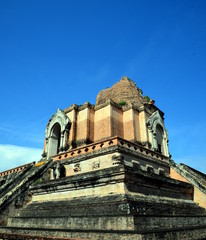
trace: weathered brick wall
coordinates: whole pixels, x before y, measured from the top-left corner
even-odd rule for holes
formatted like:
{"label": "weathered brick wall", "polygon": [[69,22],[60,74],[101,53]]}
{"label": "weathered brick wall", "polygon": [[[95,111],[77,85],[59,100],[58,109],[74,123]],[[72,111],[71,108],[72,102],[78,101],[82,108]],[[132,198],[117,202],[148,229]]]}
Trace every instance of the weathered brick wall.
{"label": "weathered brick wall", "polygon": [[123,113],[123,121],[124,135],[124,139],[126,139],[130,141],[134,141],[135,139],[135,133],[134,116],[133,109],[130,109],[124,112]]}
{"label": "weathered brick wall", "polygon": [[124,137],[123,134],[123,114],[122,110],[118,109],[113,106],[112,107],[111,112],[112,128],[112,135],[114,136],[118,136],[123,138]]}
{"label": "weathered brick wall", "polygon": [[183,177],[172,168],[170,168],[170,174],[171,178],[181,181],[189,183],[190,182],[186,181],[188,180]]}
{"label": "weathered brick wall", "polygon": [[198,203],[199,203],[200,206],[206,208],[206,195],[202,192],[196,187],[194,187],[194,201]]}
{"label": "weathered brick wall", "polygon": [[[206,195],[202,192],[196,187],[194,185],[194,201],[199,204],[199,206],[206,208]],[[182,176],[172,168],[170,168],[170,174],[171,178],[185,182],[190,183],[187,179]]]}
{"label": "weathered brick wall", "polygon": [[77,112],[77,126],[76,137],[77,141],[80,140],[85,140],[89,138],[90,124],[90,108],[86,108],[82,110]]}
{"label": "weathered brick wall", "polygon": [[113,136],[117,136],[133,142],[137,141],[140,142],[144,142],[148,141],[148,136],[146,124],[146,120],[144,112],[139,113],[137,109],[132,108],[132,105],[125,110],[117,106],[113,103],[107,102],[107,103],[97,107],[98,108],[93,108],[87,107],[83,109],[78,109],[72,110],[66,115],[69,117],[72,124],[71,125],[68,142],[71,144],[73,142],[80,142],[84,143],[87,138],[90,142],[94,142]]}
{"label": "weathered brick wall", "polygon": [[109,105],[105,107],[95,111],[94,124],[94,141],[97,141],[104,138],[112,136],[112,130],[111,113],[111,109],[112,107],[113,106]]}

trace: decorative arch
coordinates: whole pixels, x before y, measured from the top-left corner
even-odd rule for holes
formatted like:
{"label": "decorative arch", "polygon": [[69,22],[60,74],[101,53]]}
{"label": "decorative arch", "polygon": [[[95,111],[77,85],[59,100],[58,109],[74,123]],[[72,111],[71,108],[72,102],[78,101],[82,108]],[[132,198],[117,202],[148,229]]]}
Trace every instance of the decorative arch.
{"label": "decorative arch", "polygon": [[45,132],[46,144],[45,151],[47,158],[48,158],[57,154],[58,153],[66,150],[68,146],[67,145],[68,140],[69,136],[70,126],[71,128],[71,122],[70,120],[63,111],[58,108],[57,112],[53,115],[50,121],[47,126],[47,128]]}
{"label": "decorative arch", "polygon": [[168,134],[166,129],[165,128],[163,120],[158,110],[152,114],[147,121],[147,126],[149,130],[149,133],[151,141],[152,149],[155,151],[157,151],[164,155],[169,157],[168,142]]}

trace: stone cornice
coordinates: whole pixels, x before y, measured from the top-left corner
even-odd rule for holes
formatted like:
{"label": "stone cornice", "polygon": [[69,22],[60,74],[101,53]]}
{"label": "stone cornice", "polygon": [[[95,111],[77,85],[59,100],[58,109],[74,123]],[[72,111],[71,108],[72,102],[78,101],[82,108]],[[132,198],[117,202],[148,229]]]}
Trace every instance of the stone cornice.
{"label": "stone cornice", "polygon": [[63,110],[65,114],[74,110],[77,110],[78,109],[78,105],[74,104],[73,103],[70,107],[66,108]]}
{"label": "stone cornice", "polygon": [[65,108],[64,111],[64,113],[68,113],[74,110],[78,110],[79,111],[86,109],[86,108],[93,109],[95,108],[95,105],[88,103],[90,102],[86,102],[82,105],[80,105],[72,104],[69,108]]}
{"label": "stone cornice", "polygon": [[164,164],[168,164],[169,160],[169,158],[157,152],[151,150],[139,145],[126,140],[116,136],[114,137],[107,138],[104,140],[98,141],[94,143],[90,144],[66,151],[67,152],[57,154],[53,157],[53,161],[68,159],[75,159],[74,157],[80,158],[84,158],[87,156],[91,156],[94,154],[98,153],[98,151],[102,154],[102,150],[109,151],[106,149],[109,149],[115,147],[120,148],[118,149],[123,149],[133,154],[136,154],[142,158],[150,159],[152,161],[158,161]]}
{"label": "stone cornice", "polygon": [[86,109],[86,108],[93,109],[95,108],[95,105],[88,103],[90,102],[86,102],[82,105],[78,106],[78,110],[80,111]]}
{"label": "stone cornice", "polygon": [[105,107],[109,105],[113,106],[119,109],[122,109],[122,107],[118,104],[112,100],[110,99],[108,99],[108,100],[101,104],[99,104],[95,106],[95,110],[98,110]]}
{"label": "stone cornice", "polygon": [[64,113],[68,113],[74,110],[80,111],[86,109],[86,108],[93,109],[96,111],[103,108],[108,106],[110,105],[118,109],[124,111],[122,112],[127,111],[131,109],[135,110],[139,112],[146,109],[143,107],[145,106],[139,107],[132,103],[128,103],[128,104],[122,106],[110,99],[108,99],[108,100],[101,104],[95,105],[91,104],[88,102],[84,103],[83,105],[79,105],[73,104],[68,108],[66,108],[64,109]]}

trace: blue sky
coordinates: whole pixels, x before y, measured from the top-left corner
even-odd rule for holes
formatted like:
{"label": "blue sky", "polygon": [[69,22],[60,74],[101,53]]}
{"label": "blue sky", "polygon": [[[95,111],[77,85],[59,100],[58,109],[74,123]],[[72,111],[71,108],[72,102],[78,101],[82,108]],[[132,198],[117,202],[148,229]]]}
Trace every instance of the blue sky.
{"label": "blue sky", "polygon": [[48,120],[58,107],[63,109],[74,103],[81,104],[87,101],[95,104],[96,96],[100,90],[111,86],[123,76],[127,76],[136,82],[137,86],[142,89],[144,94],[155,100],[155,104],[165,113],[165,124],[169,134],[169,148],[173,158],[177,163],[183,162],[206,173],[206,120],[205,102],[206,88],[206,1],[202,0],[194,1],[186,0],[161,1],[103,0],[95,1],[65,0],[36,0],[24,1],[0,0],[0,71],[1,89],[0,100],[1,104],[0,119],[0,171],[34,160],[38,161],[42,152],[44,139],[44,133]]}

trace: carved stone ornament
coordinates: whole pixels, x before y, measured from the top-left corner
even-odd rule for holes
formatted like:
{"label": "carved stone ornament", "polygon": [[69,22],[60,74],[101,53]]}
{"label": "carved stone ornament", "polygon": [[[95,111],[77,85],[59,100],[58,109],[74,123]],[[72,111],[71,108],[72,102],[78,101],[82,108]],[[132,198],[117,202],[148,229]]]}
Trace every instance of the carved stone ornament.
{"label": "carved stone ornament", "polygon": [[73,171],[76,172],[80,172],[81,170],[81,168],[80,163],[78,163],[74,165]]}
{"label": "carved stone ornament", "polygon": [[150,173],[154,173],[154,169],[153,166],[152,166],[148,164],[147,163],[146,168],[147,172]]}
{"label": "carved stone ornament", "polygon": [[94,162],[93,162],[92,166],[92,170],[94,170],[100,168],[100,162],[98,161]]}
{"label": "carved stone ornament", "polygon": [[66,171],[64,165],[62,164],[58,161],[51,167],[52,171],[52,174],[51,179],[59,179],[66,176]]}
{"label": "carved stone ornament", "polygon": [[114,154],[112,157],[113,165],[117,165],[124,164],[123,159],[124,161],[124,156],[122,154],[118,153]]}

